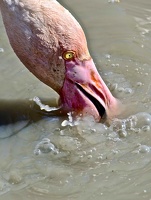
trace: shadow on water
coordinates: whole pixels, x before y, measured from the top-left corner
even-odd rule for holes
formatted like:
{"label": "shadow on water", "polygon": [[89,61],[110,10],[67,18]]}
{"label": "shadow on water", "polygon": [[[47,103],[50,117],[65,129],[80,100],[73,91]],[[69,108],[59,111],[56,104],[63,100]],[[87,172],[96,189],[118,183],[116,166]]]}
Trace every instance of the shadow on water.
{"label": "shadow on water", "polygon": [[[39,106],[32,100],[0,100],[0,138],[6,138],[15,134],[22,130],[24,128],[28,126],[32,123],[35,123],[44,118],[49,117],[51,117],[60,116],[64,114],[59,110],[48,112],[41,110]],[[56,106],[54,101],[49,99],[42,99],[42,102],[46,105],[50,105],[48,106],[52,107]],[[6,129],[8,129],[9,127],[9,133],[7,133]]]}

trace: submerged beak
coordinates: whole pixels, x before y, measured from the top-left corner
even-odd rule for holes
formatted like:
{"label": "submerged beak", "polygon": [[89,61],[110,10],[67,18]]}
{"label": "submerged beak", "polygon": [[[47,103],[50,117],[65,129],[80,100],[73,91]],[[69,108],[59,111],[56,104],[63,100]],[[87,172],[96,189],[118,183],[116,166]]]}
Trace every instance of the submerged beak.
{"label": "submerged beak", "polygon": [[116,104],[116,100],[112,95],[104,82],[100,76],[98,72],[92,59],[88,60],[80,61],[77,59],[73,59],[75,60],[65,61],[66,71],[64,83],[63,88],[62,86],[61,96],[60,96],[62,104],[65,108],[66,110],[70,111],[74,111],[78,113],[88,114],[94,116],[94,118],[98,121],[106,115],[110,117],[112,115],[114,115]]}

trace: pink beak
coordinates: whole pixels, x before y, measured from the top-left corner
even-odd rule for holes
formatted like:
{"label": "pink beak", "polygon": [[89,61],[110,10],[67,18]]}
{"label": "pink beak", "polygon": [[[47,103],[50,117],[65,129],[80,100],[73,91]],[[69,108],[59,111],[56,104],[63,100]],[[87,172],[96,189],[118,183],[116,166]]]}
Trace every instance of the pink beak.
{"label": "pink beak", "polygon": [[116,105],[116,100],[112,95],[104,82],[100,76],[98,72],[92,59],[88,60],[80,61],[76,58],[74,60],[66,61],[65,60],[66,71],[64,83],[61,92],[60,97],[61,103],[63,107],[66,111],[74,111],[76,114],[91,115],[98,121],[105,116],[112,115],[112,111],[114,112]]}

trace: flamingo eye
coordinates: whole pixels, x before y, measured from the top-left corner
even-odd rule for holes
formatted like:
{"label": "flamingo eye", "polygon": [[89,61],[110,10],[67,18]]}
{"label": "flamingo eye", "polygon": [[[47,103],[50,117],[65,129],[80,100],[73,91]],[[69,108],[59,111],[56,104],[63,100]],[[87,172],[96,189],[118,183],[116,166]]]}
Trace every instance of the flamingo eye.
{"label": "flamingo eye", "polygon": [[67,51],[63,53],[63,59],[66,60],[72,60],[75,56],[75,52],[73,51]]}

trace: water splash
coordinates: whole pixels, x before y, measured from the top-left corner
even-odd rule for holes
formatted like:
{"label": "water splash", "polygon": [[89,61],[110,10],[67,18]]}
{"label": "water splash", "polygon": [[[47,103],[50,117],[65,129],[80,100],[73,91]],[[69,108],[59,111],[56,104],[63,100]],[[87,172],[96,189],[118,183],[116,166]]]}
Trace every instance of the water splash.
{"label": "water splash", "polygon": [[40,97],[36,97],[36,95],[32,100],[39,106],[41,110],[44,110],[48,112],[59,110],[61,107],[49,107],[49,105],[47,105],[43,104],[39,98]]}
{"label": "water splash", "polygon": [[68,126],[72,126],[70,127],[74,126],[77,126],[79,123],[80,118],[78,118],[74,119],[72,115],[72,112],[68,112],[70,113],[67,113],[68,117],[68,120],[64,120],[61,124],[61,126],[65,127]]}

